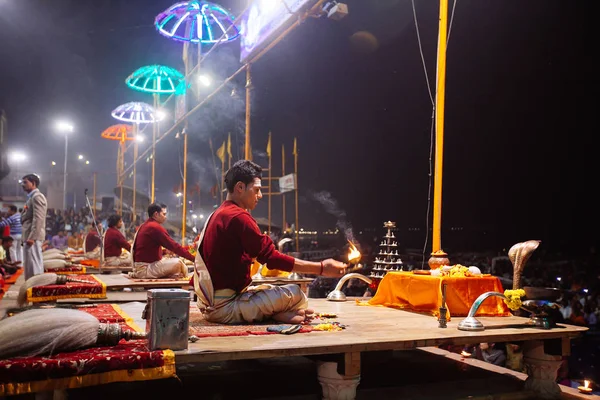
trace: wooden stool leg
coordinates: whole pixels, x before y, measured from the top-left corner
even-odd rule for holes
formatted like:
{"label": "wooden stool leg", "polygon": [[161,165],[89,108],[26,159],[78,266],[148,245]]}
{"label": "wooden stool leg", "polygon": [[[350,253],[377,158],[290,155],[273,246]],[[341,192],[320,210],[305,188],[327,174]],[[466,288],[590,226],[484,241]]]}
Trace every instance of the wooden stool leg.
{"label": "wooden stool leg", "polygon": [[525,389],[536,392],[542,399],[561,399],[561,391],[556,381],[557,373],[562,361],[562,356],[558,355],[549,355],[545,353],[543,341],[526,341],[523,348],[524,362],[528,377],[525,383]]}
{"label": "wooden stool leg", "polygon": [[338,363],[329,361],[317,361],[317,370],[319,383],[321,384],[324,400],[354,400],[356,397],[356,390],[360,380],[360,352],[354,353],[345,353],[343,364],[344,370],[342,375],[338,371]]}

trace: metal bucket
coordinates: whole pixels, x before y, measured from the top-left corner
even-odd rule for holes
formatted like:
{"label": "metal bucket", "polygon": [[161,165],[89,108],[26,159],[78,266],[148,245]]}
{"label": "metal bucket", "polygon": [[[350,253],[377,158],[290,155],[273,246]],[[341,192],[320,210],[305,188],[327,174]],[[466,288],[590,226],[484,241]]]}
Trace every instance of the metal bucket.
{"label": "metal bucket", "polygon": [[147,303],[145,311],[146,327],[150,349],[155,350],[162,349],[183,350],[188,348],[189,326],[189,314],[191,295],[190,291],[179,289],[152,289],[148,291]]}

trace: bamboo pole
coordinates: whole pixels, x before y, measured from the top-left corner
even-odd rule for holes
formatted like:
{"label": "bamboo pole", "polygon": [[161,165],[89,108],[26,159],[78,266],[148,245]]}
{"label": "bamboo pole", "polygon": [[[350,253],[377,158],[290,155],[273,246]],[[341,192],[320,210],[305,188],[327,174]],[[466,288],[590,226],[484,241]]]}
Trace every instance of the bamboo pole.
{"label": "bamboo pole", "polygon": [[93,193],[92,198],[93,196],[92,210],[91,210],[95,216],[96,210],[96,197],[97,179],[97,174],[95,171],[93,174]]}
{"label": "bamboo pole", "polygon": [[[152,128],[152,153],[151,157],[152,161],[151,168],[151,191],[150,202],[153,203],[155,202],[155,170],[156,148],[156,140],[157,132],[159,127],[158,122],[154,122]],[[154,104],[154,108],[156,112],[159,104],[159,94],[155,93],[153,96]],[[134,159],[134,165],[136,164],[137,158]]]}
{"label": "bamboo pole", "polygon": [[[282,215],[283,219],[282,224],[282,231],[285,231],[286,227],[286,204],[285,193],[282,193]],[[285,149],[283,143],[282,146],[282,177],[285,176]]]}
{"label": "bamboo pole", "polygon": [[245,104],[246,108],[245,123],[245,159],[250,161],[251,157],[250,151],[251,152],[250,144],[251,134],[250,127],[251,129],[251,120],[250,116],[251,110],[251,93],[252,89],[251,70],[251,65],[247,63],[246,68],[246,95]]}
{"label": "bamboo pole", "polygon": [[225,173],[224,169],[225,163],[225,154],[223,158],[221,161],[222,166],[221,173],[220,192],[220,203],[223,203],[223,199],[224,189],[223,191],[224,185],[224,181]]}
{"label": "bamboo pole", "polygon": [[[136,169],[136,164],[134,164],[133,169],[133,183],[132,206],[132,210],[133,210],[131,218],[132,222],[136,222],[136,193],[137,189],[136,185],[137,183],[136,176],[137,178]],[[134,160],[137,159],[138,153],[138,137],[137,137],[139,130],[139,126],[136,122],[134,125]]]}
{"label": "bamboo pole", "polygon": [[120,153],[121,159],[120,164],[119,185],[120,189],[119,210],[119,215],[123,216],[123,186],[124,176],[123,176],[125,152],[126,151],[124,138],[123,138],[120,143],[121,149],[121,155]]}
{"label": "bamboo pole", "polygon": [[268,234],[271,235],[271,228],[272,206],[272,195],[271,197],[272,189],[272,167],[271,136],[271,132],[269,132],[269,137],[268,141],[269,145],[268,152],[268,177],[269,181],[268,204]]}
{"label": "bamboo pole", "polygon": [[448,5],[448,0],[440,0],[439,23],[438,49],[437,54],[437,78],[435,118],[435,154],[434,187],[433,222],[433,229],[432,252],[436,252],[442,250],[441,243],[441,223],[442,201],[443,150],[444,138],[444,116],[445,94],[446,68],[447,23]]}
{"label": "bamboo pole", "polygon": [[298,201],[299,197],[298,192],[298,156],[297,141],[294,137],[294,159],[295,177],[294,175],[295,183],[295,214],[296,234],[295,238],[296,250],[298,252],[300,251],[299,246],[299,208]]}
{"label": "bamboo pole", "polygon": [[182,196],[183,200],[182,211],[182,229],[181,233],[182,239],[182,245],[186,245],[186,239],[185,234],[186,236],[187,206],[187,153],[188,135],[186,131],[183,135],[184,145],[183,158],[184,156],[183,163],[183,192]]}

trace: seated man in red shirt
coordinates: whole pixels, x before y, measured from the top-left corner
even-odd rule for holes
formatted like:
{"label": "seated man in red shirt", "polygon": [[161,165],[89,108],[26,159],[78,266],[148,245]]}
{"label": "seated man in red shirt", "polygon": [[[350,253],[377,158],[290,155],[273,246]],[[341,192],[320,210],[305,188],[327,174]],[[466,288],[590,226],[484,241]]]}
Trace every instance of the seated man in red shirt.
{"label": "seated man in red shirt", "polygon": [[83,247],[85,254],[86,259],[100,259],[100,250],[102,243],[102,239],[98,234],[94,226],[90,225],[88,228],[88,232],[85,237],[83,243]]}
{"label": "seated man in red shirt", "polygon": [[122,249],[129,251],[131,251],[131,246],[123,235],[120,230],[122,228],[123,222],[121,216],[115,214],[110,216],[107,221],[108,227],[104,235],[103,241],[104,261],[101,265],[101,268],[110,267],[132,267],[132,260],[130,254],[122,256]]}
{"label": "seated man in red shirt", "polygon": [[147,278],[178,278],[187,277],[187,266],[178,257],[170,258],[162,258],[162,249],[163,247],[179,256],[194,262],[194,257],[184,248],[173,240],[162,225],[167,219],[167,214],[166,205],[158,203],[152,203],[148,208],[148,215],[150,218],[140,226],[135,236],[132,248],[133,262],[134,260],[133,271],[129,275],[133,278],[138,278],[142,279]]}
{"label": "seated man in red shirt", "polygon": [[271,269],[332,277],[342,277],[346,270],[346,265],[341,262],[330,259],[319,262],[311,262],[293,258],[278,251],[270,237],[261,233],[257,224],[247,210],[253,210],[262,197],[261,188],[262,168],[249,160],[240,160],[226,173],[225,180],[228,192],[227,199],[209,218],[201,234],[199,248],[196,256],[194,274],[194,288],[198,298],[198,305],[208,321],[230,324],[261,321],[271,318],[279,322],[299,324],[310,321],[314,311],[307,309],[308,300],[298,285],[293,284],[280,286],[264,285],[251,287],[250,269],[254,258]]}

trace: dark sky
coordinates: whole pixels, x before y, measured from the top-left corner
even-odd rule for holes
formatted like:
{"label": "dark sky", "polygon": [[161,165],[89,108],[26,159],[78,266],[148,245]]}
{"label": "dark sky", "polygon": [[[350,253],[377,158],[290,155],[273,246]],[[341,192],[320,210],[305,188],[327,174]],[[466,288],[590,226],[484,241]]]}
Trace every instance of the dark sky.
{"label": "dark sky", "polygon": [[[527,2],[460,0],[456,6],[448,47],[443,200],[443,247],[452,247],[459,240],[450,228],[486,230],[498,250],[522,240],[540,239],[553,250],[584,249],[597,241],[598,202],[593,193],[596,183],[590,101],[587,92],[592,80],[587,1],[531,0]],[[255,91],[252,106],[252,144],[255,160],[266,166],[265,149],[268,131],[273,131],[274,173],[280,173],[282,143],[287,149],[287,173],[293,170],[292,141],[297,136],[299,147],[300,225],[311,230],[331,227],[337,222],[316,199],[321,192],[330,194],[355,230],[382,226],[382,221],[395,220],[401,228],[420,228],[420,241],[424,240],[429,184],[431,107],[409,0],[347,0],[351,14],[344,20],[310,19],[253,66]],[[139,0],[13,0],[0,2],[0,105],[9,115],[8,149],[23,149],[35,155],[30,167],[45,174],[52,159],[62,160],[64,142],[51,128],[56,117],[71,119],[78,128],[70,141],[72,164],[76,153],[85,153],[94,167],[73,170],[87,187],[92,169],[100,173],[100,192],[109,193],[115,182],[116,143],[101,140],[99,133],[114,122],[109,111],[128,101],[151,101],[150,96],[131,91],[124,84],[125,77],[143,65],[159,63],[183,70],[180,45],[161,36],[153,29],[154,16],[172,4],[172,0],[143,1]],[[190,183],[200,181],[203,192],[202,205],[207,211],[212,203],[208,191],[215,181],[208,137],[219,146],[230,131],[234,140],[234,156],[243,154],[244,102],[229,95],[232,87],[243,93],[243,76],[194,117],[190,132]],[[181,142],[170,135],[158,146],[158,198],[173,204],[172,189],[179,181]],[[425,60],[431,85],[435,82],[438,2],[416,0],[416,7]],[[239,44],[235,42],[218,49],[207,59],[205,69],[221,80],[239,68]],[[236,14],[244,8],[244,0],[221,1]],[[148,165],[140,166],[139,185],[147,185]],[[280,199],[274,198],[274,221],[281,223]],[[370,33],[377,41],[375,46],[361,38],[361,31]],[[254,215],[266,217],[266,198]],[[292,194],[288,201],[288,221],[293,202]]]}

